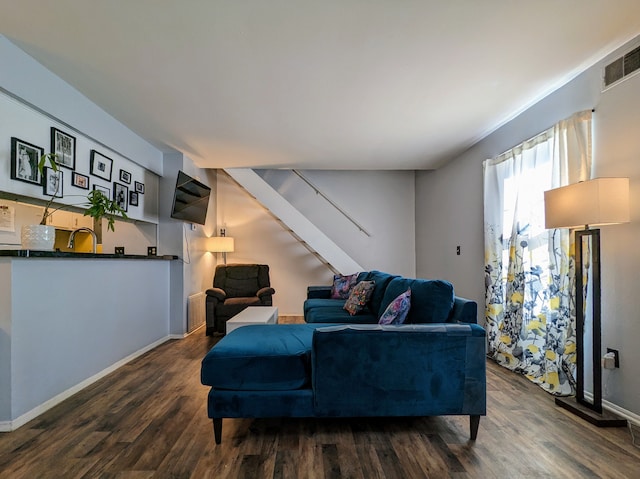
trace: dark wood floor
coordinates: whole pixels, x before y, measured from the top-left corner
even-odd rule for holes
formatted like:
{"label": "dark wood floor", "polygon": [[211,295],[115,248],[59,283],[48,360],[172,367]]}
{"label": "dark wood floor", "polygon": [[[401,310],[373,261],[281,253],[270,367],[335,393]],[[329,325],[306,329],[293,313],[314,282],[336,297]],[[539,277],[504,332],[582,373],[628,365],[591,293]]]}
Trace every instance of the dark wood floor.
{"label": "dark wood floor", "polygon": [[225,420],[222,445],[214,445],[212,426],[206,414],[207,388],[199,383],[199,362],[214,342],[200,331],[186,339],[167,342],[87,388],[14,432],[0,434],[0,478],[278,478],[538,478],[640,478],[640,449],[633,446],[627,428],[597,429],[554,405],[553,398],[523,378],[488,362],[488,416],[481,419],[477,442],[468,441],[468,417],[448,417],[314,420],[310,419]]}

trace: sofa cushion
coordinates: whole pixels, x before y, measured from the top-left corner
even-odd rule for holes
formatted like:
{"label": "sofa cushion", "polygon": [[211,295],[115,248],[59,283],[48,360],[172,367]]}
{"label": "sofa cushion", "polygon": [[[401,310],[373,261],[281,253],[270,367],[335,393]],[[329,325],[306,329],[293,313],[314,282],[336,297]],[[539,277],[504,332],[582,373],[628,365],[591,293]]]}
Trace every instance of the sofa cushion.
{"label": "sofa cushion", "polygon": [[361,281],[354,286],[343,308],[351,315],[355,315],[364,309],[370,298],[375,286],[375,281]]}
{"label": "sofa cushion", "polygon": [[385,309],[387,305],[403,292],[410,288],[412,291],[411,306],[405,323],[437,323],[446,322],[453,306],[454,298],[454,292],[452,284],[443,280],[412,279],[401,277],[396,277],[391,280],[386,288],[382,303]]}
{"label": "sofa cushion", "polygon": [[355,285],[358,279],[359,273],[355,273],[350,275],[345,276],[340,274],[334,275],[333,284],[331,292],[331,299],[341,299],[345,300],[348,299],[351,290]]}
{"label": "sofa cushion", "polygon": [[308,310],[305,314],[305,321],[308,323],[346,323],[369,324],[373,324],[377,323],[378,318],[366,309],[366,308],[358,314],[352,317],[343,307],[343,305],[336,305],[332,307],[316,307]]}
{"label": "sofa cushion", "polygon": [[401,294],[392,301],[381,316],[378,323],[382,325],[399,324],[403,324],[405,321],[411,305],[411,289],[406,289],[408,290]]}
{"label": "sofa cushion", "polygon": [[303,311],[306,318],[307,313],[312,309],[329,307],[334,308],[336,307],[341,308],[344,306],[345,301],[341,300],[321,298],[314,298],[305,300],[303,306]]}
{"label": "sofa cushion", "polygon": [[207,354],[202,361],[201,376],[202,383],[217,389],[255,391],[287,390],[303,388],[310,383],[310,353],[313,331],[317,326],[305,324],[284,324],[282,325],[250,325],[237,328],[221,339]]}

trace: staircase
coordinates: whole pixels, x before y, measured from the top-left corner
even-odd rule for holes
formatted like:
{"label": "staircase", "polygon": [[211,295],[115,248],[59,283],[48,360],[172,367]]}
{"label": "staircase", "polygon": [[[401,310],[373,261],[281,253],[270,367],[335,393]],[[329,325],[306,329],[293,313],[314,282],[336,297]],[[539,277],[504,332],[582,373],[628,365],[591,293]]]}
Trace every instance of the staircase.
{"label": "staircase", "polygon": [[364,269],[294,207],[263,179],[251,169],[243,168],[229,168],[224,170],[227,174],[251,195],[277,219],[293,236],[330,269],[336,274],[350,274],[356,271],[363,271]]}

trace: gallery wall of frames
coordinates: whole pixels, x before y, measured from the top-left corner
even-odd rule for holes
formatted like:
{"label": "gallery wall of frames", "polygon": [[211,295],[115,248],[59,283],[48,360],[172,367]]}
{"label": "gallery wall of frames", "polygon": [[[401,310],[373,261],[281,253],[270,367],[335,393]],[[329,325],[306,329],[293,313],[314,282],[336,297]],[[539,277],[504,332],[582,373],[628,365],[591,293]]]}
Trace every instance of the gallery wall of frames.
{"label": "gallery wall of frames", "polygon": [[[118,203],[126,211],[129,219],[158,224],[158,176],[117,153],[117,145],[104,145],[81,134],[83,125],[64,125],[9,96],[0,93],[0,191],[6,194],[13,194],[45,200],[55,195],[57,203],[81,207],[89,191],[98,190]],[[38,169],[38,162],[44,153],[55,153],[60,167],[58,172],[46,167],[42,175]]]}

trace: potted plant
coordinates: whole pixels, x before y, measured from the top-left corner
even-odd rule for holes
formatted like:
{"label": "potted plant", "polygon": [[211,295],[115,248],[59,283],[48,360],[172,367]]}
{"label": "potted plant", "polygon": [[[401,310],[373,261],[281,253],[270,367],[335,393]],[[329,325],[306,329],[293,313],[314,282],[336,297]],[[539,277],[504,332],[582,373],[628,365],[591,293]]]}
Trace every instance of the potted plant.
{"label": "potted plant", "polygon": [[[74,205],[64,205],[52,208],[53,203],[60,185],[58,181],[55,186],[55,190],[45,205],[41,220],[38,225],[23,225],[21,239],[23,249],[40,250],[53,250],[55,239],[55,227],[47,224],[47,219],[56,211],[71,206],[78,206],[86,208],[84,215],[92,217],[96,222],[106,217],[108,230],[115,231],[115,217],[119,216],[125,219],[128,218],[125,212],[115,201],[111,200],[99,191],[93,190],[86,195],[86,202]],[[56,172],[60,170],[57,160],[57,154],[49,153],[41,156],[38,166],[40,173],[44,177],[44,169],[47,165]]]}

